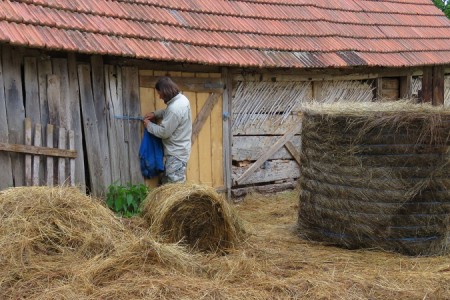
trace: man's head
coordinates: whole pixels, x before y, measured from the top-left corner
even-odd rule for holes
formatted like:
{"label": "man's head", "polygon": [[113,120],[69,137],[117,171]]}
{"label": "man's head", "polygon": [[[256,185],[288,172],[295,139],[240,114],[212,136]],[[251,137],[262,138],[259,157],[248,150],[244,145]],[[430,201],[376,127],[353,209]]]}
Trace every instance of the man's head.
{"label": "man's head", "polygon": [[160,98],[166,103],[174,97],[180,92],[178,87],[170,78],[170,77],[165,76],[160,78],[159,78],[155,85],[155,88],[159,94]]}

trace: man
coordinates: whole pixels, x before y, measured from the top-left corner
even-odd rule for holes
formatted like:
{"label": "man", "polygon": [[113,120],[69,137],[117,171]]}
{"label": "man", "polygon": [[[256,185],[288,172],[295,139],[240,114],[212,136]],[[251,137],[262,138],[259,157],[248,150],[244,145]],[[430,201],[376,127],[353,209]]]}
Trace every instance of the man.
{"label": "man", "polygon": [[[162,179],[162,184],[166,183],[185,182],[186,178],[186,168],[190,153],[191,148],[192,120],[189,100],[180,92],[176,84],[168,77],[161,77],[156,83],[155,88],[161,98],[167,106],[165,109],[155,111],[145,115],[144,124],[148,132],[162,139],[165,161],[165,170]],[[150,122],[155,119],[162,119],[160,125]]]}

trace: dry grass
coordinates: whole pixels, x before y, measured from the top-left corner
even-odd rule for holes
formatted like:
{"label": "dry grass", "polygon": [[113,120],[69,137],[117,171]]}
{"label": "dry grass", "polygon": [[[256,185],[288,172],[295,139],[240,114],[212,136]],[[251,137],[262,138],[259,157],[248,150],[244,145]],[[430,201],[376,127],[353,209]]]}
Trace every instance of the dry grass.
{"label": "dry grass", "polygon": [[[227,255],[209,255],[193,256],[182,250],[174,254],[179,260],[193,261],[204,266],[200,269],[172,266],[170,262],[173,258],[171,251],[181,250],[168,245],[160,244],[147,237],[133,237],[132,231],[125,230],[133,242],[119,243],[107,254],[89,257],[83,252],[72,250],[80,254],[74,257],[68,249],[58,255],[41,255],[28,264],[8,270],[12,266],[11,261],[5,259],[10,253],[0,250],[1,265],[0,276],[0,299],[7,299],[228,299],[450,299],[450,260],[449,256],[435,257],[410,257],[376,250],[352,251],[301,240],[294,231],[297,219],[298,191],[265,196],[257,194],[249,195],[236,208],[249,233],[248,239]],[[116,218],[108,214],[108,224],[116,224]],[[0,216],[2,225],[7,217],[2,210]],[[10,239],[11,235],[4,237],[2,232],[1,240]],[[77,208],[72,206],[72,213],[77,215]],[[122,225],[112,226],[122,230]],[[134,229],[140,221],[131,225]],[[8,233],[16,231],[9,227]],[[16,207],[7,213],[21,208]]]}
{"label": "dry grass", "polygon": [[181,242],[196,250],[211,252],[225,252],[237,245],[244,236],[245,231],[231,205],[211,187],[203,185],[186,183],[184,184],[167,184],[153,190],[147,197],[142,205],[142,216],[146,220],[150,227],[150,231],[156,236],[161,236],[164,241],[174,243]]}

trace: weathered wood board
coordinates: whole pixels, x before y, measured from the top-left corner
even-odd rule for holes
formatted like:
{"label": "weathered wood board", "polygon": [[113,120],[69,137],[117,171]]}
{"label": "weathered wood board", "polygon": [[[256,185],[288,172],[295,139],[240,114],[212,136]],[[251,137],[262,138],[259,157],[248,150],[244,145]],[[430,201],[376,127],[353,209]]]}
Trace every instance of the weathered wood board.
{"label": "weathered wood board", "polygon": [[[232,157],[232,161],[242,161],[246,160],[251,161],[255,161],[282,136],[233,136]],[[292,155],[288,151],[285,147],[281,147],[274,155],[269,158],[270,160],[277,159],[293,159]],[[301,144],[301,135],[296,135],[290,140],[298,150],[300,150]]]}
{"label": "weathered wood board", "polygon": [[[297,179],[300,175],[300,171],[297,162],[294,160],[272,160],[270,161],[266,161],[261,167],[257,169],[243,181],[240,184],[242,185],[260,183],[271,182],[281,180]],[[232,166],[233,182],[240,177],[249,167],[238,167]]]}
{"label": "weathered wood board", "polygon": [[[285,121],[281,124],[276,122],[275,123],[276,117],[269,117],[259,126],[249,124],[244,126],[232,126],[232,133],[234,136],[239,135],[281,135],[285,133],[294,123],[301,122],[301,116],[295,114],[287,117]],[[255,116],[255,123],[258,124],[260,118],[267,118],[263,115]]]}
{"label": "weathered wood board", "polygon": [[[3,46],[2,57],[5,98],[6,107],[9,138],[9,143],[20,144],[24,144],[24,128],[25,108],[23,102],[23,91],[21,69],[22,56],[16,49],[9,46]],[[24,159],[23,155],[14,153],[10,153],[14,186],[23,186],[25,182],[24,169],[25,171]]]}
{"label": "weathered wood board", "polygon": [[[6,107],[4,87],[4,80],[2,64],[2,50],[0,46],[0,142],[7,143],[9,142],[8,131],[8,124],[6,112]],[[10,154],[6,152],[0,152],[0,166],[2,166],[0,169],[0,190],[13,186],[12,168],[11,163]]]}

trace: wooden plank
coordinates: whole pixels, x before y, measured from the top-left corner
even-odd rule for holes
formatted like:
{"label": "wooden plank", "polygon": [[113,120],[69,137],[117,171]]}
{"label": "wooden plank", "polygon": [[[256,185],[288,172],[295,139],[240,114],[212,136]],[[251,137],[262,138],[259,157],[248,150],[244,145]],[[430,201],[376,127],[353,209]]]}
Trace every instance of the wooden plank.
{"label": "wooden plank", "polygon": [[[26,155],[25,156],[25,185],[27,186],[31,186],[32,184],[32,156],[28,154]],[[32,143],[32,123],[30,118],[25,118],[25,145],[29,147]]]}
{"label": "wooden plank", "polygon": [[[44,59],[42,60],[38,60],[38,73],[39,95],[40,119],[40,123],[45,125],[50,123],[49,114],[49,110],[47,94],[48,94],[47,90],[48,76],[52,74],[52,67],[50,59]],[[46,135],[43,131],[43,144],[45,144],[45,139]]]}
{"label": "wooden plank", "polygon": [[56,126],[60,126],[60,109],[59,111],[60,103],[60,81],[59,76],[55,75],[48,75],[47,80],[48,78],[47,85],[47,96],[49,112],[49,124]]}
{"label": "wooden plank", "polygon": [[70,163],[74,162],[76,166],[75,170],[74,183],[81,187],[85,187],[86,182],[85,175],[85,164],[83,146],[83,139],[80,102],[79,87],[77,70],[77,66],[76,57],[74,53],[68,53],[68,77],[69,81],[70,109],[71,116],[70,121],[71,119],[70,129],[73,130],[74,136],[74,149],[77,153],[77,157]]}
{"label": "wooden plank", "polygon": [[[40,184],[40,179],[41,173],[40,175],[41,166],[40,162],[41,160],[41,156],[39,155],[33,155],[33,183],[32,181],[33,186],[39,186]],[[42,143],[41,135],[42,131],[41,124],[37,123],[36,125],[35,123],[34,145],[36,147],[41,147]]]}
{"label": "wooden plank", "polygon": [[[76,182],[75,181],[75,159],[70,159],[69,162],[69,168],[70,184],[71,186],[75,186]],[[76,151],[75,148],[75,135],[73,130],[69,130],[68,132],[69,144],[69,150]]]}
{"label": "wooden plank", "polygon": [[106,92],[107,104],[109,108],[109,118],[110,146],[111,167],[112,181],[122,184],[126,184],[130,180],[128,160],[122,159],[128,155],[128,147],[125,142],[124,133],[124,125],[126,121],[115,119],[113,115],[123,115],[123,110],[122,95],[119,91],[119,84],[118,77],[120,73],[120,68],[118,67],[106,65],[105,67],[105,77],[109,82],[105,82],[106,88]]}
{"label": "wooden plank", "polygon": [[[199,179],[201,184],[212,185],[211,156],[211,116],[205,114],[203,108],[207,103],[209,96],[207,93],[197,93],[197,115],[196,120],[200,118],[204,118],[203,124],[204,122],[205,126],[199,131],[198,137],[199,171],[200,169]],[[194,131],[195,122],[192,129]],[[203,116],[199,115],[203,112]]]}
{"label": "wooden plank", "polygon": [[[253,171],[250,175],[239,181],[235,180],[240,185],[257,184],[262,183],[273,182],[281,180],[294,180],[300,177],[300,170],[298,166],[296,161],[292,160],[271,160],[273,161],[268,161],[262,166],[265,168],[260,168],[260,167]],[[233,179],[239,179],[249,169],[232,166],[233,174]]]}
{"label": "wooden plank", "polygon": [[[77,157],[77,153],[75,150],[59,149],[53,148],[54,143],[48,141],[47,147],[39,147],[31,145],[15,144],[4,143],[0,143],[0,151],[4,151],[16,153],[22,153],[27,154],[48,156],[52,157],[75,158]],[[53,131],[53,126],[49,129],[47,129],[47,136],[50,137],[49,130]],[[49,127],[50,123],[46,126]]]}
{"label": "wooden plank", "polygon": [[30,118],[33,124],[41,123],[40,111],[39,92],[39,87],[37,66],[37,62],[35,57],[24,57],[24,71],[25,93],[25,114],[27,118]]}
{"label": "wooden plank", "polygon": [[[275,121],[280,117],[276,116],[268,117],[267,119],[264,115],[256,116],[255,123],[262,124],[259,126],[254,125],[240,126],[233,126],[232,131],[233,136],[240,135],[281,135],[285,133],[293,124],[301,121],[301,116],[296,114],[287,116],[286,120],[281,124]],[[258,118],[264,118],[266,119],[262,123],[258,121]]]}
{"label": "wooden plank", "polygon": [[[186,77],[182,76],[182,77],[171,76],[172,80],[177,84],[180,90],[184,91],[201,92],[208,92],[221,93],[223,90],[224,84],[220,78],[216,78]],[[160,77],[159,74],[155,76],[140,76],[139,81],[139,87],[153,88]]]}
{"label": "wooden plank", "polygon": [[201,94],[200,93],[202,100],[201,109],[196,118],[193,124],[192,129],[192,141],[195,141],[203,126],[210,116],[211,112],[215,106],[219,99],[219,95],[214,93],[211,93],[207,98],[206,100],[202,99],[205,97]]}
{"label": "wooden plank", "polygon": [[[122,73],[122,68],[116,65],[116,75],[117,83],[116,81],[117,96],[115,109],[121,109],[116,111],[122,111],[122,114],[124,114],[123,88]],[[119,138],[122,140],[121,151],[123,154],[122,158],[124,157],[128,157],[128,145],[129,129],[128,122],[123,122],[119,123],[121,127],[119,133]],[[121,178],[122,182],[131,182],[130,171],[130,163],[128,159],[121,159]]]}
{"label": "wooden plank", "polygon": [[[122,82],[123,94],[124,114],[129,115],[141,115],[139,95],[139,80],[138,69],[135,67],[122,67]],[[144,183],[144,179],[140,170],[139,151],[141,139],[140,133],[142,129],[142,122],[130,121],[126,122],[129,129],[128,144],[128,155],[130,175],[130,182],[133,184],[137,184]]]}
{"label": "wooden plank", "polygon": [[382,87],[383,83],[383,79],[382,77],[378,77],[377,79],[376,77],[375,83],[376,89],[375,87],[376,95],[375,99],[378,101],[383,101],[383,95],[382,93],[383,89]]}
{"label": "wooden plank", "polygon": [[59,97],[59,125],[66,129],[71,129],[71,120],[69,83],[68,71],[67,60],[63,58],[53,58],[52,61],[53,74],[58,76],[60,85],[59,92],[60,92]]}
{"label": "wooden plank", "polygon": [[267,152],[266,152],[251,166],[235,181],[238,185],[244,182],[248,176],[258,168],[270,157],[288,141],[292,139],[293,136],[301,130],[302,123],[296,123],[298,124],[294,124],[292,129],[291,129],[284,135],[273,145],[271,146]]}
{"label": "wooden plank", "polygon": [[[66,162],[65,158],[60,157],[59,159],[58,157],[58,185],[62,186],[65,185],[66,177]],[[58,148],[62,150],[62,149],[66,149],[66,129],[61,127],[59,128],[58,143]]]}
{"label": "wooden plank", "polygon": [[103,63],[101,55],[93,55],[91,58],[91,66],[93,97],[97,122],[97,128],[100,140],[101,160],[104,165],[103,175],[105,180],[105,184],[108,186],[112,183],[111,178],[111,165],[107,123],[108,113],[106,108],[105,89],[104,79],[105,80]]}
{"label": "wooden plank", "polygon": [[283,74],[280,70],[275,74],[271,71],[264,72],[260,73],[248,73],[244,75],[241,73],[233,74],[232,78],[234,82],[235,81],[252,81],[261,82],[266,81],[289,82],[296,81],[300,82],[305,81],[328,81],[332,80],[336,81],[341,80],[365,80],[377,78],[381,75],[373,72],[371,73],[353,73],[345,75],[335,72],[334,73],[332,69],[328,69],[327,72],[322,72],[324,71],[313,73],[299,72],[299,74]]}
{"label": "wooden plank", "polygon": [[444,67],[442,66],[434,66],[433,69],[433,86],[432,95],[433,93],[432,104],[435,106],[439,106],[444,104],[444,82],[445,76]]}
{"label": "wooden plank", "polygon": [[400,98],[405,99],[410,99],[412,95],[411,96],[412,90],[412,76],[410,75],[406,76],[404,76],[400,77]]}
{"label": "wooden plank", "polygon": [[[191,148],[191,154],[187,166],[187,181],[195,183],[199,183],[199,172],[200,174],[199,167],[199,144],[198,139],[192,143]],[[191,110],[192,120],[195,120],[197,116],[197,95],[195,92],[183,91],[183,94],[189,99],[190,103]],[[181,77],[190,77],[195,76],[195,73],[182,73]]]}
{"label": "wooden plank", "polygon": [[[3,73],[7,119],[9,138],[9,143],[20,144],[24,144],[24,124],[25,112],[23,95],[21,67],[22,57],[17,49],[4,45],[2,53]],[[13,181],[15,186],[23,186],[25,182],[24,174],[25,170],[24,163],[24,157],[15,153],[10,153],[12,168]]]}
{"label": "wooden plank", "polygon": [[[5,143],[9,143],[8,130],[8,122],[6,112],[6,102],[4,84],[4,80],[2,62],[2,49],[0,46],[0,142]],[[13,186],[12,168],[11,163],[10,154],[7,152],[0,152],[0,190]]]}
{"label": "wooden plank", "polygon": [[430,67],[425,67],[423,68],[422,87],[422,94],[421,92],[422,98],[422,102],[432,102],[433,94],[433,90],[432,83],[433,85],[432,74],[432,68]]}
{"label": "wooden plank", "polygon": [[103,156],[101,151],[99,134],[97,128],[97,119],[95,109],[90,72],[90,66],[85,64],[80,64],[78,67],[78,76],[80,84],[80,95],[82,111],[84,131],[85,135],[88,166],[90,182],[90,189],[95,196],[100,196],[106,192],[107,185],[104,174],[104,161],[102,160]]}
{"label": "wooden plank", "polygon": [[295,159],[299,166],[301,166],[300,154],[297,150],[297,149],[301,148],[297,146],[297,148],[291,141],[287,141],[289,142],[286,142],[285,146],[291,154],[294,159]]}
{"label": "wooden plank", "polygon": [[222,112],[224,117],[222,118],[223,138],[223,143],[224,183],[226,188],[227,198],[231,200],[232,174],[232,129],[231,125],[232,119],[232,78],[228,68],[224,67],[222,70],[222,77],[226,84],[225,85],[223,93]]}
{"label": "wooden plank", "polygon": [[392,78],[384,77],[382,80],[382,89],[385,90],[385,89],[388,90],[393,89],[398,90],[399,88],[399,78]]}
{"label": "wooden plank", "polygon": [[[233,136],[232,155],[232,161],[256,161],[262,155],[273,145],[274,145],[281,136]],[[267,159],[292,159],[291,155],[285,147],[281,147],[270,157]],[[296,148],[300,150],[301,144],[301,135],[296,135],[292,137],[291,141]]]}
{"label": "wooden plank", "polygon": [[[46,156],[46,185],[49,186],[53,186],[54,184],[54,175],[53,177],[54,171],[54,158],[50,156]],[[53,149],[53,143],[54,127],[51,123],[47,125],[46,134],[46,140],[47,148],[52,149]]]}
{"label": "wooden plank", "polygon": [[291,189],[293,189],[297,186],[295,181],[289,181],[287,182],[273,184],[269,184],[261,186],[254,186],[242,188],[238,188],[232,189],[232,193],[233,197],[242,197],[250,193],[263,193],[261,194],[279,192]]}

